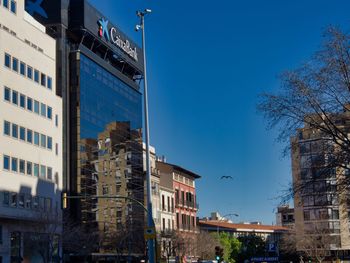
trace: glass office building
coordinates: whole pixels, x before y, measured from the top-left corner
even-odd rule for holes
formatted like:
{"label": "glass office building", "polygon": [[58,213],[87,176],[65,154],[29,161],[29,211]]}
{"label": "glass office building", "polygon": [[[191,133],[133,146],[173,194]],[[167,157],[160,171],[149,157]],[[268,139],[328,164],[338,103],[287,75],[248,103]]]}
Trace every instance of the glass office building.
{"label": "glass office building", "polygon": [[85,55],[81,54],[80,57],[80,102],[81,130],[80,132],[81,138],[97,138],[98,134],[105,129],[105,126],[109,123],[114,121],[125,122],[130,122],[131,129],[141,129],[142,127],[142,99],[139,91],[131,88],[119,79]]}
{"label": "glass office building", "polygon": [[[145,216],[144,210],[136,201],[144,204],[144,178],[142,156],[142,96],[139,85],[143,72],[142,50],[127,36],[85,0],[40,0],[40,6],[44,12],[35,12],[28,1],[28,12],[32,13],[33,17],[46,26],[46,32],[57,40],[57,94],[63,98],[63,167],[63,189],[69,195],[80,195],[83,199],[69,200],[66,215],[85,229],[85,237],[82,233],[76,240],[84,240],[79,248],[79,242],[74,242],[74,246],[65,247],[64,254],[77,255],[113,255],[117,246],[119,255],[144,256],[144,246],[143,231]],[[118,195],[126,198],[109,198]],[[107,198],[95,198],[102,195]]]}

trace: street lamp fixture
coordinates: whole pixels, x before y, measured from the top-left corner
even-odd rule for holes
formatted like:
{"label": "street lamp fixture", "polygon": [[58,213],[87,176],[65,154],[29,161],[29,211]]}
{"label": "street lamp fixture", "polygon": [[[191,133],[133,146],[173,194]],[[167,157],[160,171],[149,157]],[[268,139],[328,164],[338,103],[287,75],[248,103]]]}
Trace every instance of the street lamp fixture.
{"label": "street lamp fixture", "polygon": [[[136,14],[140,19],[140,24],[135,26],[136,31],[142,30],[142,47],[143,51],[144,71],[144,113],[145,133],[146,155],[146,172],[147,194],[147,229],[154,229],[155,227],[153,222],[152,207],[151,171],[150,162],[150,154],[149,131],[148,105],[148,93],[147,70],[146,56],[145,33],[145,22],[144,18],[146,15],[151,13],[151,9],[146,9],[143,11],[137,11]],[[155,240],[150,237],[147,241],[148,257],[150,263],[155,263]]]}

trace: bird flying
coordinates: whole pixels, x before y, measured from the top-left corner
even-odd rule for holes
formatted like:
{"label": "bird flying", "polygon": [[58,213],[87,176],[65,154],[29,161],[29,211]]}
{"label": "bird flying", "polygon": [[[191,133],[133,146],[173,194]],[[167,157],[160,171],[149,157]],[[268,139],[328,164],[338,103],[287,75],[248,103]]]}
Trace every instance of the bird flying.
{"label": "bird flying", "polygon": [[231,176],[221,176],[220,180],[221,179],[233,179],[233,177]]}

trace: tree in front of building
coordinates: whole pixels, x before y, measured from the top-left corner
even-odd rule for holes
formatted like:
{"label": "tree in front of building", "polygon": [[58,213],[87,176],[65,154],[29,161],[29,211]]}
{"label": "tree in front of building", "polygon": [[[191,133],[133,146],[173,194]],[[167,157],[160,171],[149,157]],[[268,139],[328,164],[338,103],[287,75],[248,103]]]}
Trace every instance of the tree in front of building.
{"label": "tree in front of building", "polygon": [[285,255],[289,255],[291,257],[296,258],[296,254],[298,254],[304,258],[304,261],[310,260],[314,262],[322,263],[326,258],[330,256],[330,246],[334,241],[327,228],[322,227],[322,224],[316,222],[313,226],[312,234],[308,233],[303,235],[298,235],[294,232],[290,232],[282,237],[281,244],[281,253]]}
{"label": "tree in front of building", "polygon": [[[281,76],[281,86],[278,92],[272,93],[266,93],[262,95],[258,108],[268,120],[270,128],[279,128],[279,134],[278,139],[283,142],[287,142],[285,152],[287,155],[290,151],[290,137],[298,138],[300,128],[305,127],[318,133],[318,135],[327,140],[331,146],[337,150],[335,151],[330,147],[324,150],[329,157],[328,168],[343,167],[346,171],[350,162],[350,140],[348,134],[350,106],[350,34],[347,34],[336,28],[329,28],[325,33],[325,41],[322,49],[318,52],[304,65],[297,69],[285,72]],[[286,199],[293,197],[295,193],[302,191],[304,185],[293,185],[288,189]],[[350,176],[338,181],[338,188],[347,190],[350,180]]]}
{"label": "tree in front of building", "polygon": [[239,236],[238,239],[241,243],[241,249],[237,257],[237,262],[244,262],[245,260],[249,260],[253,257],[261,257],[265,256],[266,252],[266,243],[262,237],[252,234],[253,235]]}
{"label": "tree in front of building", "polygon": [[218,233],[214,234],[215,238],[219,241],[220,245],[220,246],[223,250],[223,260],[226,262],[237,262],[238,256],[242,246],[241,242],[235,237],[229,234],[230,233],[220,232],[222,233]]}

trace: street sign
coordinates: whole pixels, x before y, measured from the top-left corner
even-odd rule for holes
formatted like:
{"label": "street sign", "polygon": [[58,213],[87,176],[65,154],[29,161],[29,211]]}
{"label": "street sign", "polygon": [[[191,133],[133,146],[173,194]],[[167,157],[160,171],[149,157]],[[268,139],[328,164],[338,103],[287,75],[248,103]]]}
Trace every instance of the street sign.
{"label": "street sign", "polygon": [[146,227],[145,229],[144,236],[146,240],[151,239],[155,239],[156,237],[156,232],[154,227]]}

